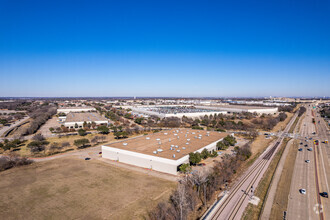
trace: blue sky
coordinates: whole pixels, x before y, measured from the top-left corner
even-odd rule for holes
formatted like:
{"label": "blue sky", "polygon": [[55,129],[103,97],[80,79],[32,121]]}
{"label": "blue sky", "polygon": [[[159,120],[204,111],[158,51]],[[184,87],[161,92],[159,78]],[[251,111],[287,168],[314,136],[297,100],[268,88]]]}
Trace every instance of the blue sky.
{"label": "blue sky", "polygon": [[207,96],[219,97],[228,96],[330,96],[330,1],[287,1],[129,1],[26,1],[0,0],[0,77],[1,81],[0,96],[196,96],[200,97]]}

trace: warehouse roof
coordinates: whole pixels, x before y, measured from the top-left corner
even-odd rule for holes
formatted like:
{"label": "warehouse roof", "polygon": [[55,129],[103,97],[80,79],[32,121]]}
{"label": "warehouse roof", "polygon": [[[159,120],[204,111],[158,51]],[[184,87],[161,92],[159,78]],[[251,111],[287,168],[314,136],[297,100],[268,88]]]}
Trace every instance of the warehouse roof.
{"label": "warehouse roof", "polygon": [[[227,136],[228,133],[209,131],[178,128],[139,137],[125,140],[118,142],[106,145],[105,146],[131,151],[139,153],[161,157],[169,159],[173,159],[177,160],[187,155],[191,152],[198,150],[206,146]],[[175,153],[175,158],[172,157]]]}
{"label": "warehouse roof", "polygon": [[88,109],[95,110],[95,108],[90,106],[74,106],[72,107],[64,107],[58,108],[58,110],[73,109]]}
{"label": "warehouse roof", "polygon": [[[263,109],[272,109],[277,107],[262,106],[258,106],[244,105],[208,105],[207,107],[216,107],[220,109],[242,109],[246,110]],[[206,106],[198,106],[200,107],[204,107]]]}
{"label": "warehouse roof", "polygon": [[87,121],[85,122],[92,121],[107,121],[107,119],[99,114],[95,112],[89,112],[81,113],[71,112],[67,114],[66,121],[64,122],[82,122]]}

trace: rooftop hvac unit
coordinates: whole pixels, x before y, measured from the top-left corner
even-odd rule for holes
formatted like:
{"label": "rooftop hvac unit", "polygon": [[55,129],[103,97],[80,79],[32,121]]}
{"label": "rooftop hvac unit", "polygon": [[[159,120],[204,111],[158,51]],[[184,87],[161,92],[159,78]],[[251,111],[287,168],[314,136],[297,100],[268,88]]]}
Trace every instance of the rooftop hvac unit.
{"label": "rooftop hvac unit", "polygon": [[158,152],[163,152],[163,150],[161,149],[157,149]]}
{"label": "rooftop hvac unit", "polygon": [[183,147],[181,148],[184,150],[187,148]]}
{"label": "rooftop hvac unit", "polygon": [[179,139],[179,136],[177,136],[177,139]]}
{"label": "rooftop hvac unit", "polygon": [[187,142],[186,145],[189,145],[189,142]]}
{"label": "rooftop hvac unit", "polygon": [[154,154],[157,154],[157,151],[153,151]]}
{"label": "rooftop hvac unit", "polygon": [[149,138],[151,137],[146,137],[147,140],[151,139]]}
{"label": "rooftop hvac unit", "polygon": [[187,139],[187,141],[190,141],[190,139]]}
{"label": "rooftop hvac unit", "polygon": [[170,147],[170,150],[173,150],[173,147]]}
{"label": "rooftop hvac unit", "polygon": [[178,154],[180,151],[181,150],[177,150]]}
{"label": "rooftop hvac unit", "polygon": [[187,137],[187,134],[185,134],[185,137]]}
{"label": "rooftop hvac unit", "polygon": [[160,141],[160,139],[158,138],[155,140]]}
{"label": "rooftop hvac unit", "polygon": [[195,134],[195,132],[192,132],[192,134]]}
{"label": "rooftop hvac unit", "polygon": [[197,138],[202,139],[202,137],[199,137]]}
{"label": "rooftop hvac unit", "polygon": [[173,135],[177,136],[177,134],[175,134]]}
{"label": "rooftop hvac unit", "polygon": [[171,147],[174,147],[174,145],[171,145]]}
{"label": "rooftop hvac unit", "polygon": [[128,145],[126,144],[128,143],[123,143],[124,146]]}
{"label": "rooftop hvac unit", "polygon": [[177,145],[174,147],[178,148],[178,145]]}
{"label": "rooftop hvac unit", "polygon": [[208,131],[207,133],[209,134],[211,132]]}
{"label": "rooftop hvac unit", "polygon": [[200,137],[203,135],[199,134]]}
{"label": "rooftop hvac unit", "polygon": [[175,158],[175,154],[174,153],[172,157]]}
{"label": "rooftop hvac unit", "polygon": [[161,141],[159,141],[158,144],[161,145]]}
{"label": "rooftop hvac unit", "polygon": [[171,142],[171,138],[169,138],[169,142]]}

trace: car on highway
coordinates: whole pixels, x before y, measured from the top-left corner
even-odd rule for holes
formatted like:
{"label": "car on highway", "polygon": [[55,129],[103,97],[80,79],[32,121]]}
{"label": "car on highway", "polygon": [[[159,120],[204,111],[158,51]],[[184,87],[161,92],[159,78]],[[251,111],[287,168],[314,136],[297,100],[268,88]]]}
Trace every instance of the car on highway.
{"label": "car on highway", "polygon": [[313,149],[311,147],[306,150],[310,151],[313,151]]}
{"label": "car on highway", "polygon": [[306,194],[306,189],[301,189],[298,191],[302,194]]}
{"label": "car on highway", "polygon": [[86,157],[85,160],[90,160],[92,158]]}
{"label": "car on highway", "polygon": [[305,160],[306,163],[310,163],[310,160]]}
{"label": "car on highway", "polygon": [[299,147],[298,151],[302,151],[304,149],[300,148]]}
{"label": "car on highway", "polygon": [[303,146],[308,147],[308,145],[306,144]]}
{"label": "car on highway", "polygon": [[320,196],[327,198],[328,198],[328,193],[327,192],[323,192],[319,194],[322,195]]}

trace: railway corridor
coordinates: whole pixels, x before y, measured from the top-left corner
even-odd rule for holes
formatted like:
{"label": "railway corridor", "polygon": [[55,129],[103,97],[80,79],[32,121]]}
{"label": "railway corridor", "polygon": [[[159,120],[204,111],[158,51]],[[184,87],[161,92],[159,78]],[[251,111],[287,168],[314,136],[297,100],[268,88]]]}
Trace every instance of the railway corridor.
{"label": "railway corridor", "polygon": [[240,219],[253,194],[254,191],[268,167],[270,163],[282,142],[284,138],[284,134],[288,131],[298,115],[296,113],[285,129],[277,140],[266,149],[263,153],[254,163],[242,176],[236,184],[231,188],[223,199],[214,206],[205,219]]}

